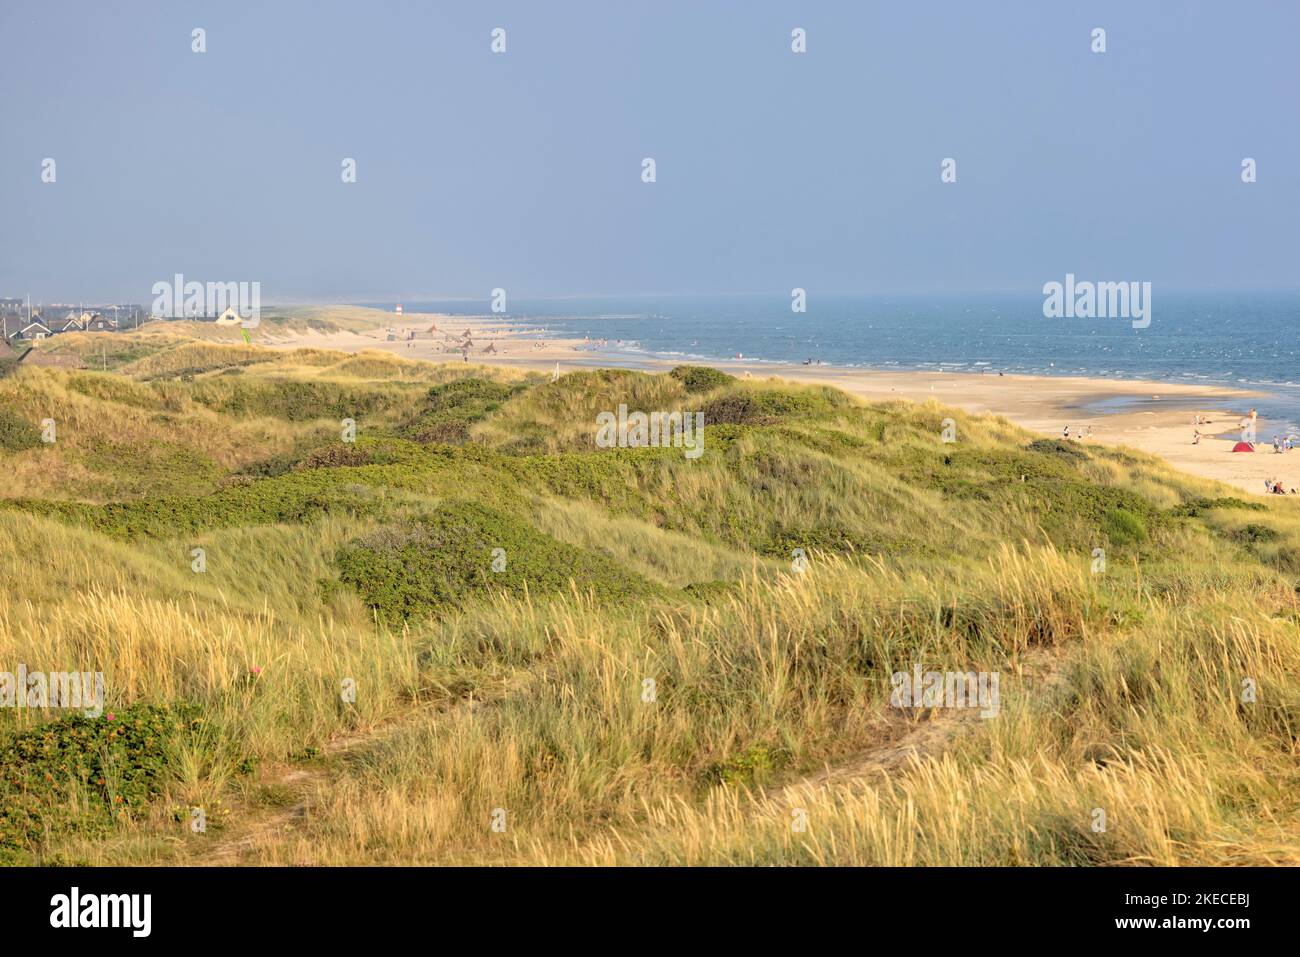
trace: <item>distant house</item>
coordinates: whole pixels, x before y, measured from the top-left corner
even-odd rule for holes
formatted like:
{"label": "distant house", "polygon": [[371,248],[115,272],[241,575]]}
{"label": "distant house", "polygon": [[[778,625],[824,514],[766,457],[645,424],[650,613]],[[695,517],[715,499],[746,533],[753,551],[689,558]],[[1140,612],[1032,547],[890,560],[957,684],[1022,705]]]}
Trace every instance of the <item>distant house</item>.
{"label": "distant house", "polygon": [[85,331],[88,314],[77,315],[74,311],[69,311],[62,320],[51,320],[51,331],[57,333]]}
{"label": "distant house", "polygon": [[52,330],[42,322],[38,320],[34,320],[24,326],[17,332],[13,338],[24,340],[38,340],[46,338],[52,334]]}
{"label": "distant house", "polygon": [[233,306],[229,306],[214,320],[217,325],[227,326],[238,325],[242,324],[243,318]]}
{"label": "distant house", "polygon": [[118,327],[118,320],[96,313],[87,320],[85,327],[86,331],[94,331],[98,332],[107,331],[117,331]]}

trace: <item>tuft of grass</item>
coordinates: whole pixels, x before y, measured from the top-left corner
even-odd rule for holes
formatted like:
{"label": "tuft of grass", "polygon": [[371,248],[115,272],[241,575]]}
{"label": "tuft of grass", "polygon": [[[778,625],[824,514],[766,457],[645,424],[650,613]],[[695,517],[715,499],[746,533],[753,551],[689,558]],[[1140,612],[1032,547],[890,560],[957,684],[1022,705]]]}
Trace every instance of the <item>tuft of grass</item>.
{"label": "tuft of grass", "polygon": [[1142,544],[1148,537],[1147,528],[1141,516],[1118,506],[1107,513],[1105,523],[1106,534],[1111,544],[1119,546]]}

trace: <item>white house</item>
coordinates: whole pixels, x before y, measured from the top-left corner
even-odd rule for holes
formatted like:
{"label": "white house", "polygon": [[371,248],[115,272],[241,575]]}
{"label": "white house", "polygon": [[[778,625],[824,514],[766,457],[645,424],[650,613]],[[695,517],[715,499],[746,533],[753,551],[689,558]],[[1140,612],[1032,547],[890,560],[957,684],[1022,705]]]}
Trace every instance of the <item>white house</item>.
{"label": "white house", "polygon": [[19,330],[14,338],[28,340],[37,340],[45,338],[53,334],[51,329],[38,319],[29,323]]}
{"label": "white house", "polygon": [[73,311],[70,310],[61,321],[52,321],[53,332],[68,332],[85,331],[89,320],[89,313],[84,313],[79,316]]}

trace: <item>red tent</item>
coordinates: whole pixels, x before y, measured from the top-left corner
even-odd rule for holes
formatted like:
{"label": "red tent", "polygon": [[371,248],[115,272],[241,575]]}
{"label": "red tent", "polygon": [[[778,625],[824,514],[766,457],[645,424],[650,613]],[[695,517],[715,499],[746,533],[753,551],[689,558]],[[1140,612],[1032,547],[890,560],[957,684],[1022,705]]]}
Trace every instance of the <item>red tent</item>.
{"label": "red tent", "polygon": [[1252,444],[1243,441],[1237,443],[1232,450],[1234,452],[1254,452],[1255,450]]}

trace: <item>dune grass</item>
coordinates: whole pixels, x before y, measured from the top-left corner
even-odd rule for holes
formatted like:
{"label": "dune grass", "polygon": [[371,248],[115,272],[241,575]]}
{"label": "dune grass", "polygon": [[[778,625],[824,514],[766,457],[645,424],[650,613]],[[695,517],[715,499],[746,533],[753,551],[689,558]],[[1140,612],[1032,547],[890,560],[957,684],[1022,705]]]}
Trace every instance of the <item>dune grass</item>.
{"label": "dune grass", "polygon": [[[11,478],[0,507],[0,669],[103,671],[108,695],[100,719],[37,708],[0,708],[0,751],[15,755],[0,786],[22,812],[0,820],[0,860],[22,863],[991,864],[1299,863],[1300,511],[1291,500],[1249,501],[1136,453],[1037,439],[1003,421],[924,404],[863,404],[833,390],[733,380],[711,370],[578,372],[559,379],[318,350],[285,352],[143,332],[123,336],[115,372],[24,369],[0,381],[6,435],[26,436],[54,416],[57,443],[7,442],[0,456]],[[678,448],[601,449],[594,442],[596,416],[621,404],[646,411],[705,411],[705,454],[691,461]],[[999,675],[997,713],[891,703],[892,676],[917,670]],[[958,421],[959,443],[940,440],[947,417]],[[204,809],[207,831],[190,830],[191,808]]]}

